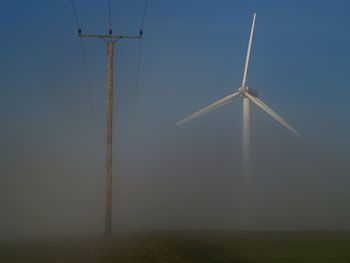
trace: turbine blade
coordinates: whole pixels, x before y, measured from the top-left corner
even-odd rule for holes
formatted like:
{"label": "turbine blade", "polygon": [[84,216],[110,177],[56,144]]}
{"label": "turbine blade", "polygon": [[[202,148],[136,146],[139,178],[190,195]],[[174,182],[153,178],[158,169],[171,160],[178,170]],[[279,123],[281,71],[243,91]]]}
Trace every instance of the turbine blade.
{"label": "turbine blade", "polygon": [[301,137],[300,133],[298,132],[292,127],[281,117],[264,103],[258,98],[256,97],[254,97],[247,92],[246,91],[245,95],[258,106],[266,112],[276,120],[282,125],[295,134],[296,136]]}
{"label": "turbine blade", "polygon": [[244,71],[242,83],[242,87],[245,87],[246,85],[247,76],[249,61],[251,48],[253,36],[254,30],[255,25],[256,13],[254,13],[253,20],[252,24],[251,29],[249,40],[247,53],[246,58]]}
{"label": "turbine blade", "polygon": [[201,116],[202,115],[223,105],[232,101],[235,97],[239,95],[238,91],[234,93],[225,97],[206,107],[196,112],[182,120],[178,122],[177,121],[177,125],[180,125],[186,122]]}

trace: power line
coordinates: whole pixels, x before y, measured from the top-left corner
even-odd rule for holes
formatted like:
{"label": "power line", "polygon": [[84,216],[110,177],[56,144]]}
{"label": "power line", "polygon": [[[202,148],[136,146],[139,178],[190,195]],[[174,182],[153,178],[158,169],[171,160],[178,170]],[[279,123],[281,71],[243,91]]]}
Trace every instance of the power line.
{"label": "power line", "polygon": [[144,23],[148,7],[148,2],[150,1],[146,0],[145,0],[145,4],[144,11],[142,19],[141,28],[142,31],[143,29]]}
{"label": "power line", "polygon": [[140,87],[139,89],[140,83],[140,69],[141,65],[142,49],[142,40],[139,41],[138,50],[138,57],[137,66],[136,79],[135,98],[133,105],[132,124],[130,125],[132,125],[131,129],[132,129],[131,133],[133,142],[135,133],[136,119],[137,111],[139,100],[139,93]]}
{"label": "power line", "polygon": [[75,5],[73,1],[74,0],[70,0],[73,12],[77,26],[79,31],[81,30],[81,28],[79,20],[76,9]]}
{"label": "power line", "polygon": [[109,3],[108,9],[110,10],[108,10],[109,14],[109,34],[112,34],[112,23],[111,19],[112,21],[111,14],[111,0],[108,1]]}
{"label": "power line", "polygon": [[91,113],[94,117],[94,106],[92,98],[91,91],[90,79],[89,79],[87,63],[85,50],[84,46],[84,42],[82,38],[80,38],[80,44],[82,56],[82,58],[84,69],[84,73],[86,85],[86,87],[88,91],[88,96],[90,107]]}
{"label": "power line", "polygon": [[[82,56],[82,60],[84,69],[84,75],[86,86],[88,97],[90,108],[91,113],[94,117],[94,107],[91,92],[91,87],[89,78],[88,71],[86,56],[83,40],[84,39],[80,38],[80,47]],[[79,19],[76,7],[73,0],[70,0],[72,8],[76,23],[78,27],[78,30],[79,36],[82,32]]]}
{"label": "power line", "polygon": [[[138,102],[139,104],[139,93],[141,66],[142,51],[143,45],[143,41],[142,43],[143,38],[139,39],[137,65],[136,79],[136,83],[135,100],[133,107],[132,127],[132,140],[134,140],[135,128],[136,117]],[[140,36],[144,35],[143,34],[143,29],[146,16],[148,8],[148,0],[145,0],[145,4],[140,28]]]}

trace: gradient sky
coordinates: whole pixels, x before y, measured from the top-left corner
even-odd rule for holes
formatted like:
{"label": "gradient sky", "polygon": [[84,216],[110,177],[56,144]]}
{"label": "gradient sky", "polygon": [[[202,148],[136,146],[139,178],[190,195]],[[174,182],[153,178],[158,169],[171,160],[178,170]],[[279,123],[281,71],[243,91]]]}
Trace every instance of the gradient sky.
{"label": "gradient sky", "polygon": [[[350,67],[349,1],[226,1],[150,0],[144,31],[139,92],[136,88],[138,41],[120,41],[116,46],[114,129],[114,226],[117,231],[148,229],[299,230],[350,230],[350,161],[350,103],[350,80],[348,71]],[[0,121],[0,237],[102,233],[104,224],[106,47],[101,40],[84,40],[91,91],[87,90],[77,28],[69,1],[18,1],[3,0],[0,4]],[[238,100],[181,127],[174,125],[178,120],[237,89],[241,82],[250,26],[254,10],[257,16],[248,81],[250,87],[258,90],[260,98],[283,117],[303,135],[301,141],[256,107],[252,105],[252,159],[253,173],[249,193],[242,194],[241,181],[242,102]],[[139,31],[144,4],[143,0],[112,0],[112,23],[114,33],[135,34]],[[83,33],[108,33],[108,1],[75,0]],[[242,208],[241,201],[243,195],[249,195],[249,208]],[[242,209],[249,209],[249,220],[242,217]]]}

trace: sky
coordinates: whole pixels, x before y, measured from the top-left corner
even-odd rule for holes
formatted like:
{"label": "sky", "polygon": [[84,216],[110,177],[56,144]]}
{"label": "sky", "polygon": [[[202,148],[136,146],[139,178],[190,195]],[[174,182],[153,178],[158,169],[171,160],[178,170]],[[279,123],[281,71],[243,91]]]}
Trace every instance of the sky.
{"label": "sky", "polygon": [[[115,46],[114,140],[113,203],[113,228],[115,232],[126,231],[174,229],[239,230],[350,230],[350,193],[347,187],[350,183],[349,99],[350,37],[347,33],[350,22],[348,1],[227,1],[150,0],[144,26],[139,82],[137,87],[139,40],[121,40]],[[105,131],[106,65],[106,44],[96,39],[84,40],[89,87],[84,70],[80,41],[70,1],[18,1],[3,0],[0,4],[0,111],[0,238],[16,237],[94,234],[103,232],[105,199]],[[251,122],[252,152],[252,174],[248,186],[242,187],[242,103],[240,99],[180,127],[174,124],[195,111],[235,91],[241,83],[250,27],[254,11],[257,15],[247,86],[258,90],[261,99],[290,123],[303,136],[300,140],[252,104]],[[145,1],[141,0],[111,0],[113,33],[118,34],[139,34]],[[83,33],[108,33],[108,1],[74,0]]]}

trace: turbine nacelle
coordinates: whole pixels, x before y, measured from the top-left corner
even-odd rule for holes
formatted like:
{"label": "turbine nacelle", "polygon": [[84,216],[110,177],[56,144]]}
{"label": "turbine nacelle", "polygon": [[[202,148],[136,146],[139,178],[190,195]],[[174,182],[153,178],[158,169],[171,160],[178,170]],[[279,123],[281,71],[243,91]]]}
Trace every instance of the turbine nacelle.
{"label": "turbine nacelle", "polygon": [[245,93],[248,92],[248,87],[246,86],[244,87],[240,87],[238,90],[238,92],[241,97],[245,97]]}
{"label": "turbine nacelle", "polygon": [[246,87],[240,87],[238,90],[239,95],[242,97],[247,97],[246,94],[247,93],[248,93],[252,96],[254,97],[258,97],[258,91],[254,89],[249,89],[248,86],[244,86]]}

